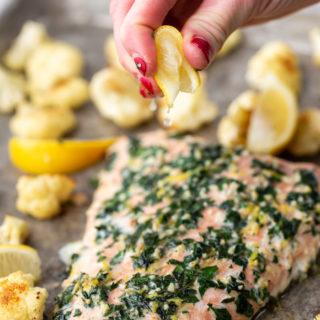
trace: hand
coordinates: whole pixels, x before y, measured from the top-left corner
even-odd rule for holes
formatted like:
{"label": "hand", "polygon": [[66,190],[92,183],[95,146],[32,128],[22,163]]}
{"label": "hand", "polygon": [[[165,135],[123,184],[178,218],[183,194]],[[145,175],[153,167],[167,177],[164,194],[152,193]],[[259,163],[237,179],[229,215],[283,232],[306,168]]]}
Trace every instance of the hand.
{"label": "hand", "polygon": [[243,26],[265,22],[285,15],[317,2],[317,0],[113,0],[110,7],[111,15],[114,26],[114,34],[120,60],[124,67],[139,79],[143,87],[141,93],[146,96],[146,92],[150,95],[159,94],[160,90],[152,76],[156,70],[157,58],[155,45],[152,36],[153,31],[162,24],[170,24],[181,30],[184,38],[184,50],[186,58],[195,69],[204,69],[210,64],[228,36],[236,29]]}

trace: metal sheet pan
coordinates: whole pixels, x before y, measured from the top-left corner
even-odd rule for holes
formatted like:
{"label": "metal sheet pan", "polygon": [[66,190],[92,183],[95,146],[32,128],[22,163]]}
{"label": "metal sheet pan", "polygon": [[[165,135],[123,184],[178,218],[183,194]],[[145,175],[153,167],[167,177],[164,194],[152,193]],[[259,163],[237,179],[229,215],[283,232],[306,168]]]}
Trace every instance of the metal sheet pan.
{"label": "metal sheet pan", "polygon": [[[264,43],[270,40],[281,39],[290,43],[300,55],[304,79],[304,87],[300,102],[301,108],[320,107],[320,71],[311,62],[308,34],[311,27],[319,24],[320,12],[319,8],[315,7],[283,19],[260,26],[245,29],[245,39],[240,48],[225,59],[215,62],[209,69],[208,86],[211,97],[220,106],[220,114],[223,114],[230,101],[247,87],[244,80],[244,75],[248,58]],[[71,43],[81,48],[84,53],[86,61],[85,77],[90,79],[93,73],[100,69],[106,64],[103,54],[103,41],[110,32],[110,20],[107,15],[108,1],[104,0],[87,1],[79,0],[22,0],[6,18],[0,21],[0,54],[4,51],[23,23],[30,18],[45,23],[51,36]],[[59,285],[64,268],[58,257],[58,249],[68,242],[81,239],[85,223],[85,206],[79,207],[66,206],[62,215],[50,221],[40,221],[24,216],[30,225],[31,233],[28,243],[39,251],[42,261],[43,273],[40,285],[48,289],[50,296],[47,303],[46,313],[48,317],[52,309],[54,296],[59,292]],[[316,273],[300,283],[293,285],[283,297],[275,311],[267,311],[260,318],[266,320],[310,320],[320,311],[320,275]],[[15,184],[21,172],[12,167],[8,159],[7,150],[7,142],[10,135],[8,127],[9,116],[0,115],[0,222],[6,213],[23,217],[15,208],[16,193]],[[88,104],[77,112],[79,124],[71,137],[89,138],[140,132],[150,130],[159,127],[156,120],[138,129],[129,131],[120,129],[110,122],[101,118],[92,104]],[[99,164],[84,172],[73,175],[77,182],[77,190],[91,196],[93,192],[89,185],[90,178],[104,166]],[[217,121],[201,130],[199,134],[214,142],[216,141],[215,132]],[[311,157],[304,160],[320,164],[320,157]],[[283,156],[290,159],[285,153]]]}

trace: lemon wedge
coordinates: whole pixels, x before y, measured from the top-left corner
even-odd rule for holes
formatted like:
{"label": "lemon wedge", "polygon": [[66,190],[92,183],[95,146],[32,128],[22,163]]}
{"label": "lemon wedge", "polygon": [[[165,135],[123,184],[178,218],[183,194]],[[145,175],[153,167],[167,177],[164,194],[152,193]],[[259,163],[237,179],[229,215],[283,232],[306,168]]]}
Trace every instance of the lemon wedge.
{"label": "lemon wedge", "polygon": [[183,39],[181,33],[175,28],[171,26],[165,25],[155,29],[154,35],[157,53],[157,69],[155,75],[155,79],[162,91],[165,97],[168,106],[172,107],[175,100],[180,90],[181,92],[194,93],[200,84],[200,80],[198,74],[185,58],[183,48]]}
{"label": "lemon wedge", "polygon": [[40,259],[36,250],[30,247],[25,245],[5,244],[0,244],[0,277],[5,277],[14,272],[18,271],[22,271],[23,273],[32,274],[35,278],[35,280],[39,280],[41,274],[40,263]]}
{"label": "lemon wedge", "polygon": [[279,152],[289,143],[293,136],[297,125],[298,113],[297,99],[292,90],[277,77],[271,73],[265,80],[263,89],[259,97],[258,105],[254,110],[251,117],[247,137],[247,148],[251,151],[259,153],[265,153],[274,154]]}
{"label": "lemon wedge", "polygon": [[12,163],[20,169],[29,173],[38,174],[59,174],[76,172],[84,169],[92,165],[103,158],[107,149],[115,140],[115,138],[109,138],[101,140],[64,140],[66,141],[51,140],[15,138],[11,138],[9,142],[9,152]]}
{"label": "lemon wedge", "polygon": [[222,58],[226,56],[233,51],[238,47],[242,40],[242,33],[240,29],[238,29],[231,33],[230,35],[226,40],[216,56],[216,58]]}

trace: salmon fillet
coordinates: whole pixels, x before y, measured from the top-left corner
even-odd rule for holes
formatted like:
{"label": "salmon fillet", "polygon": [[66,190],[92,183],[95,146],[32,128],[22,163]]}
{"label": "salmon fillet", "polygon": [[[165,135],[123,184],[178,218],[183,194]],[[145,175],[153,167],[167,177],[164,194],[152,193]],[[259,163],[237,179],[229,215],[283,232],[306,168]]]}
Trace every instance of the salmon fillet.
{"label": "salmon fillet", "polygon": [[118,320],[142,319],[147,320],[212,320],[251,319],[272,297],[276,297],[287,288],[291,281],[306,275],[307,271],[316,258],[320,245],[319,228],[320,205],[319,186],[320,168],[310,164],[295,164],[269,156],[254,155],[243,149],[230,149],[217,145],[209,145],[199,138],[168,136],[160,130],[134,138],[123,137],[113,146],[106,170],[101,173],[99,186],[95,193],[93,202],[87,212],[87,222],[82,249],[73,256],[61,294],[57,297],[53,319]]}

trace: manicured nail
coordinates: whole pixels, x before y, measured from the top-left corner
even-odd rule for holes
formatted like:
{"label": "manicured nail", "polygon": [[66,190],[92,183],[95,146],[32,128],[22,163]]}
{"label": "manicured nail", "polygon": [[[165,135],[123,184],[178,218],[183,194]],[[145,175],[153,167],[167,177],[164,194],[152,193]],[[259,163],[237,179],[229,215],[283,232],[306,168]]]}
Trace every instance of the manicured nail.
{"label": "manicured nail", "polygon": [[196,36],[192,38],[191,43],[193,45],[199,48],[202,52],[206,59],[207,63],[209,63],[213,55],[213,52],[208,42],[204,39],[200,37]]}
{"label": "manicured nail", "polygon": [[145,76],[147,68],[146,62],[140,57],[139,56],[135,56],[134,58],[134,62],[137,68],[141,74]]}
{"label": "manicured nail", "polygon": [[141,77],[140,80],[141,84],[146,88],[149,93],[154,94],[154,92],[152,84],[150,80],[144,77]]}
{"label": "manicured nail", "polygon": [[139,90],[140,94],[143,98],[147,98],[147,93],[143,90],[145,89],[141,88]]}

